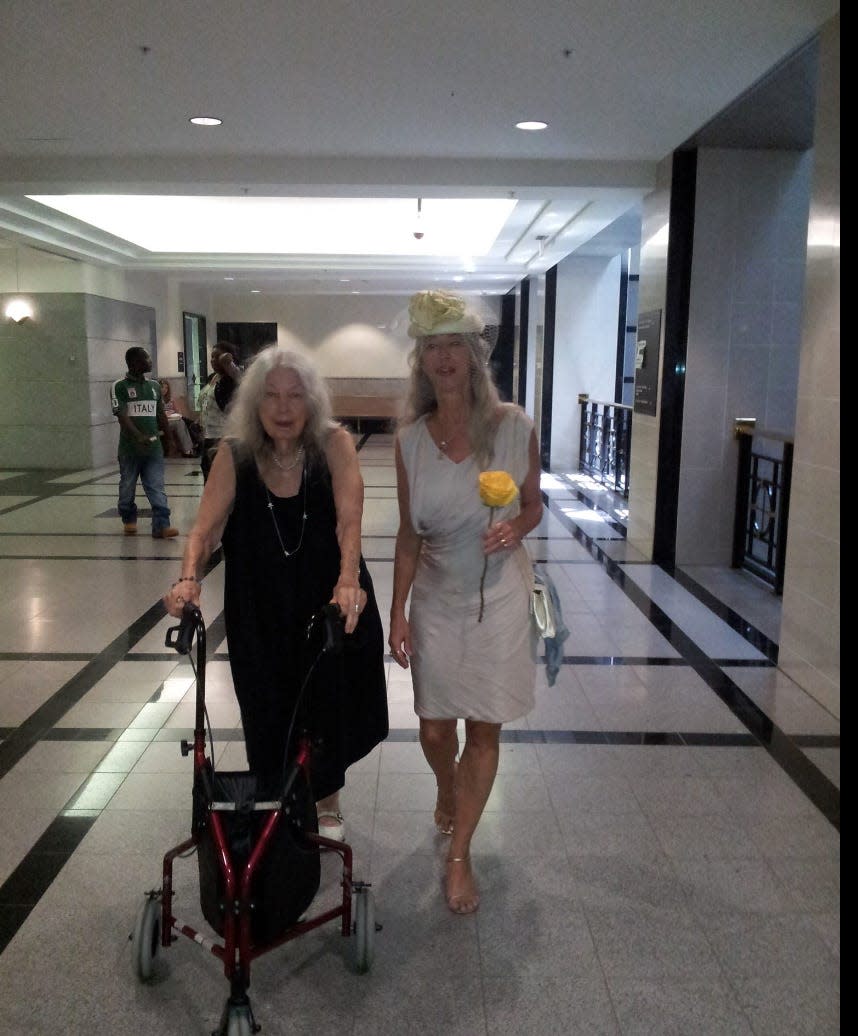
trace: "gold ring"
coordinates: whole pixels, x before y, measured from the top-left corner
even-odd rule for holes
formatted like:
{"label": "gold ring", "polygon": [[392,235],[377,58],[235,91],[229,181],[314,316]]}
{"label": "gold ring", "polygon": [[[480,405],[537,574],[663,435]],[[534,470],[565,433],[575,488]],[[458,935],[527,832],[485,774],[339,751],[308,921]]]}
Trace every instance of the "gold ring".
{"label": "gold ring", "polygon": [[355,606],[355,611],[358,612],[360,611],[360,607],[358,603],[356,603]]}
{"label": "gold ring", "polygon": [[185,600],[183,596],[178,596],[177,599],[177,603],[181,604],[185,603]]}

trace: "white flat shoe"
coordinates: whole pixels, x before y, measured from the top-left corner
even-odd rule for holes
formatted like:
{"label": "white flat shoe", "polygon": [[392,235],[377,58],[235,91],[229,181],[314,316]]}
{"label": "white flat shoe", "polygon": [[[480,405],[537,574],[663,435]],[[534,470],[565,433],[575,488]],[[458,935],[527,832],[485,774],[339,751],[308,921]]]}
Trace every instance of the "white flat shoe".
{"label": "white flat shoe", "polygon": [[341,841],[345,841],[344,820],[343,815],[337,811],[322,811],[318,813],[318,833],[322,836],[334,840]]}

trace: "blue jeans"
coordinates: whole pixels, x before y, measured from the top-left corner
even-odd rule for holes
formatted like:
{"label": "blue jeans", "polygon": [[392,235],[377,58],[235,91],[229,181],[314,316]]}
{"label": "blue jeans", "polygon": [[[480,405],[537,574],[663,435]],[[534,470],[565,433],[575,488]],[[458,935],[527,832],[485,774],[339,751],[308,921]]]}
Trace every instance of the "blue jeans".
{"label": "blue jeans", "polygon": [[170,522],[170,511],[164,487],[164,456],[160,452],[152,455],[128,457],[119,457],[120,478],[118,502],[118,511],[124,524],[134,524],[137,520],[137,507],[135,501],[135,491],[138,476],[151,506],[152,514],[152,532],[157,532],[169,526]]}

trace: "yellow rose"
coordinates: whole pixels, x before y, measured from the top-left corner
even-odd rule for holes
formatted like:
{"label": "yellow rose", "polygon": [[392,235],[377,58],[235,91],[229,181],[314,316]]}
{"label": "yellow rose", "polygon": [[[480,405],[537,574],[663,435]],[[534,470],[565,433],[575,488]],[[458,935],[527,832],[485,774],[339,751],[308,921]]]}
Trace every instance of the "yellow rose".
{"label": "yellow rose", "polygon": [[510,475],[504,471],[485,471],[479,475],[479,494],[482,502],[486,505],[493,508],[506,506],[514,501],[518,495],[518,488]]}
{"label": "yellow rose", "polygon": [[431,334],[434,328],[441,324],[460,319],[465,311],[465,301],[461,298],[442,291],[426,290],[415,293],[410,300],[408,310],[411,323],[410,333],[415,337]]}
{"label": "yellow rose", "polygon": [[[495,508],[506,506],[514,501],[519,494],[518,487],[508,472],[501,471],[486,471],[479,474],[479,495],[482,503],[490,508],[489,526],[491,526]],[[484,612],[484,586],[487,569],[488,557],[485,555],[479,589],[480,593],[480,607],[477,621],[481,623]]]}

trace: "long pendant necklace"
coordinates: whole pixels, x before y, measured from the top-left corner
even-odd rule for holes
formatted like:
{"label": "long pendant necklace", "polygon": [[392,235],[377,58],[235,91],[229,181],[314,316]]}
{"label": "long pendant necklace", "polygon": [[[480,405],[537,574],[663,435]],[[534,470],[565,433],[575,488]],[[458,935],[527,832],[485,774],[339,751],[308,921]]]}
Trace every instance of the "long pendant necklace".
{"label": "long pendant necklace", "polygon": [[439,431],[442,437],[438,443],[439,454],[439,458],[447,454],[454,441],[465,425],[461,425],[454,427],[453,431],[445,436],[439,420],[438,425]]}
{"label": "long pendant necklace", "polygon": [[300,532],[297,544],[291,551],[286,548],[279,527],[274,508],[274,503],[267,486],[265,486],[266,497],[268,501],[267,506],[272,519],[277,539],[284,556],[288,558],[294,555],[301,548],[307,519],[307,473],[305,468],[302,473],[303,489],[302,511]]}

